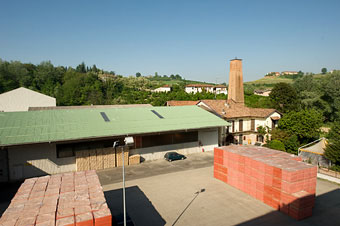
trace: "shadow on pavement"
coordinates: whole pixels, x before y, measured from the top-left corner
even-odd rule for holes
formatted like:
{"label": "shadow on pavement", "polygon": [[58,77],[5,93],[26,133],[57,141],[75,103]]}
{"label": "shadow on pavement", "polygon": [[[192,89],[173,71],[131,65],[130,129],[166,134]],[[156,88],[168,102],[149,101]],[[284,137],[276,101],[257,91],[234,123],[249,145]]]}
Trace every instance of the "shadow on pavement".
{"label": "shadow on pavement", "polygon": [[315,206],[313,209],[313,215],[310,217],[300,221],[298,221],[278,211],[274,211],[267,214],[239,224],[239,226],[253,226],[257,225],[266,226],[273,226],[271,225],[280,226],[290,225],[317,226],[340,226],[340,189],[337,189],[321,195],[316,197]]}
{"label": "shadow on pavement", "polygon": [[22,182],[23,181],[18,181],[20,182],[6,183],[0,183],[0,217],[3,213],[8,207],[12,199],[16,193]]}
{"label": "shadow on pavement", "polygon": [[[134,223],[134,225],[157,226],[165,225],[166,223],[165,221],[157,211],[145,194],[140,190],[138,186],[134,186],[126,188],[126,205],[127,213],[130,217]],[[122,189],[115,189],[117,190],[112,190],[104,192],[105,198],[113,216],[113,217],[122,216],[123,212]]]}

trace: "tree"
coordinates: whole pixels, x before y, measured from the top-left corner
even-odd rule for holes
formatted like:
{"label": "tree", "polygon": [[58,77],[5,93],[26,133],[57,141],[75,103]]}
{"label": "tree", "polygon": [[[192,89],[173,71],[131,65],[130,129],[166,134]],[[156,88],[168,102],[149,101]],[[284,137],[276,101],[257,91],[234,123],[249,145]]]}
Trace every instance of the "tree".
{"label": "tree", "polygon": [[298,110],[299,110],[300,106],[300,102],[296,91],[290,84],[286,83],[277,83],[273,88],[269,96],[274,108],[284,113],[291,111]]}
{"label": "tree", "polygon": [[177,80],[182,80],[182,77],[178,74],[176,74],[175,77]]}
{"label": "tree", "polygon": [[326,146],[324,156],[328,159],[335,165],[333,168],[340,171],[340,121],[336,121],[332,126],[328,134],[327,135],[328,140],[329,138],[329,142]]}
{"label": "tree", "polygon": [[295,135],[297,136],[300,143],[307,143],[314,140],[319,138],[320,132],[320,128],[323,122],[323,118],[321,113],[313,109],[308,109],[310,110],[292,111],[286,114],[280,119],[279,124],[279,129],[286,131],[290,136]]}
{"label": "tree", "polygon": [[326,150],[325,148],[324,156],[332,162],[332,164],[336,165],[338,167],[333,167],[336,169],[340,169],[340,140],[333,140],[333,141],[326,145]]}
{"label": "tree", "polygon": [[322,68],[321,70],[322,74],[326,74],[327,72],[327,68]]}
{"label": "tree", "polygon": [[283,140],[283,143],[285,147],[286,152],[294,154],[298,154],[298,149],[300,146],[300,142],[299,144],[298,137],[295,135],[290,136],[288,139]]}
{"label": "tree", "polygon": [[86,66],[84,62],[83,62],[76,67],[76,71],[82,73],[86,73]]}
{"label": "tree", "polygon": [[340,140],[340,121],[336,121],[332,126],[328,134],[327,133],[327,138],[331,141]]}
{"label": "tree", "polygon": [[90,69],[94,72],[98,72],[98,70],[95,64],[94,64],[92,68]]}
{"label": "tree", "polygon": [[141,77],[141,73],[139,72],[137,72],[136,75],[136,77]]}
{"label": "tree", "polygon": [[339,90],[340,84],[340,71],[339,73],[338,71],[331,74],[327,74],[323,80],[321,81],[322,89],[322,94],[321,99],[325,101],[330,109],[329,108],[329,112],[326,112],[325,117],[326,115],[327,120],[332,121],[339,119],[340,119],[340,88]]}
{"label": "tree", "polygon": [[283,151],[285,151],[285,147],[283,143],[281,141],[277,140],[272,140],[265,145],[263,146],[265,146],[272,149]]}

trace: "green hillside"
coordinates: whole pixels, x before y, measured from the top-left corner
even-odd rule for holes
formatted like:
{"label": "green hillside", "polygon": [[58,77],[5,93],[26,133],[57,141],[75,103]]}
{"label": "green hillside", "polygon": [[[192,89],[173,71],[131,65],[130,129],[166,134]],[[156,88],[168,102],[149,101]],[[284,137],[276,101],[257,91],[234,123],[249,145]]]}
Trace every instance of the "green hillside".
{"label": "green hillside", "polygon": [[270,89],[274,87],[275,85],[275,84],[283,82],[284,83],[288,83],[290,84],[294,82],[294,79],[289,78],[275,77],[265,77],[254,81],[246,82],[244,83],[245,87],[252,87],[256,89]]}

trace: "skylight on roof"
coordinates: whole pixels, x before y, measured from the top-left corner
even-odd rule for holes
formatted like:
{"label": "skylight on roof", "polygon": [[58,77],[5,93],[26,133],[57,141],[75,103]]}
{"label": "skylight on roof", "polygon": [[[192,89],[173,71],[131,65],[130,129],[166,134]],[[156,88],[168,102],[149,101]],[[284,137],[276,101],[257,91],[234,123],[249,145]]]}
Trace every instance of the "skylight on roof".
{"label": "skylight on roof", "polygon": [[103,118],[105,122],[110,122],[109,118],[108,117],[105,112],[100,112],[100,113]]}
{"label": "skylight on roof", "polygon": [[164,119],[164,117],[157,112],[158,111],[152,110],[150,111],[152,112],[156,115],[161,119]]}

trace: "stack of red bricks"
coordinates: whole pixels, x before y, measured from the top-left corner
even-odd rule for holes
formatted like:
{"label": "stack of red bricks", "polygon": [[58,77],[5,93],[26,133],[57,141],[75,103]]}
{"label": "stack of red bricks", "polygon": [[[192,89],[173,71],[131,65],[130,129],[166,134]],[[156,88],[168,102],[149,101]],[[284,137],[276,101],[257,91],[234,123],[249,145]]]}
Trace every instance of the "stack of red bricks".
{"label": "stack of red bricks", "polygon": [[74,172],[27,179],[20,187],[11,202],[9,206],[0,219],[0,225],[9,226],[62,226],[111,226],[112,222],[112,218],[111,213],[107,205],[105,197],[96,172],[93,170],[89,171]]}
{"label": "stack of red bricks", "polygon": [[214,149],[214,177],[250,195],[272,207],[298,220],[300,220],[312,215],[312,209],[314,206],[316,186],[317,167],[306,163],[302,162],[300,157],[283,152],[261,147],[231,145]]}

